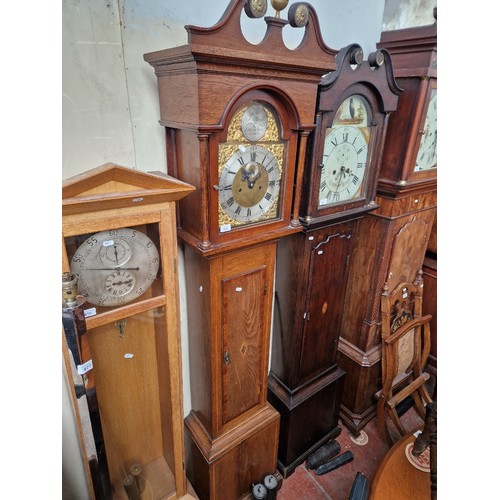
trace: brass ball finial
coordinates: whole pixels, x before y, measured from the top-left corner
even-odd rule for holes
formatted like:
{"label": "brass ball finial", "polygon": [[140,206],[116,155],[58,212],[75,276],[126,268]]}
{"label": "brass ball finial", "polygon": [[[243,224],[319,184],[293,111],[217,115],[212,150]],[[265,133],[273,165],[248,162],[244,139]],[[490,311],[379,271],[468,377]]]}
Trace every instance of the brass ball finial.
{"label": "brass ball finial", "polygon": [[271,0],[271,4],[274,9],[276,10],[276,14],[275,16],[276,18],[280,18],[280,12],[287,7],[288,3],[288,0]]}

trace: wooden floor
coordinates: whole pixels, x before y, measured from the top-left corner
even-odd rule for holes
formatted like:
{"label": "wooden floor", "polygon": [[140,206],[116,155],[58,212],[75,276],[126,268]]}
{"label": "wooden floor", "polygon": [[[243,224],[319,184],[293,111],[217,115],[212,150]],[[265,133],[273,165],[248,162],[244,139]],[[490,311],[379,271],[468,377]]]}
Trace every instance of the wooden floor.
{"label": "wooden floor", "polygon": [[[378,431],[376,418],[368,423],[364,430],[368,439],[365,445],[359,440],[359,444],[353,441],[347,429],[341,424],[342,431],[337,440],[341,446],[341,453],[350,450],[354,456],[353,460],[340,468],[320,476],[316,475],[314,471],[305,469],[305,464],[301,464],[283,483],[277,495],[277,500],[344,500],[348,499],[357,471],[362,472],[367,478],[371,486],[378,467],[390,449],[390,445],[383,440]],[[408,431],[416,430],[423,425],[423,421],[412,407],[402,417],[402,421]],[[396,500],[406,500],[405,496],[401,496]]]}

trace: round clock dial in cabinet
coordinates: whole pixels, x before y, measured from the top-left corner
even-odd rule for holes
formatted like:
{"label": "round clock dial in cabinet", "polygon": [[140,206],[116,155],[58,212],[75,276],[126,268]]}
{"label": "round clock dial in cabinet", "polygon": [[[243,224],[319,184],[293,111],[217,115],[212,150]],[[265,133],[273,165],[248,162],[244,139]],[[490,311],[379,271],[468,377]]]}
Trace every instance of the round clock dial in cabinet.
{"label": "round clock dial in cabinet", "polygon": [[339,344],[339,364],[346,372],[346,381],[341,409],[341,417],[352,433],[357,434],[375,414],[373,395],[381,388],[380,292],[386,281],[391,289],[403,281],[412,282],[422,267],[429,243],[434,241],[435,221],[437,202],[437,22],[429,25],[383,32],[377,47],[386,49],[391,55],[396,82],[403,90],[399,98],[397,109],[391,115],[387,129],[375,201],[378,206],[361,221],[357,241],[351,256],[351,266]]}
{"label": "round clock dial in cabinet", "polygon": [[323,77],[319,84],[316,112],[316,127],[309,141],[300,208],[301,232],[279,240],[278,251],[272,350],[268,398],[281,414],[280,439],[278,457],[280,470],[286,477],[312,453],[340,433],[339,414],[345,373],[337,364],[337,351],[352,252],[357,236],[360,219],[367,213],[376,209],[375,197],[382,150],[389,116],[395,111],[401,90],[395,82],[389,54],[383,50],[370,54],[365,61],[360,45],[352,44],[340,50],[336,58],[337,69]]}
{"label": "round clock dial in cabinet", "polygon": [[[63,289],[73,282],[75,299],[63,305],[63,320],[66,341],[63,350],[69,380],[73,381],[76,368],[81,383],[72,385],[75,410],[82,425],[82,436],[88,436],[86,412],[90,412],[92,425],[97,418],[102,435],[93,434],[99,442],[82,441],[90,488],[96,498],[124,499],[142,493],[161,498],[194,498],[194,491],[186,479],[183,433],[182,394],[175,202],[192,192],[192,186],[165,175],[144,173],[113,164],[107,164],[64,181],[62,195]],[[96,408],[81,409],[82,393],[92,394]],[[72,309],[76,327],[71,333],[71,321],[64,321],[66,314]],[[97,465],[91,451],[97,449],[102,460]],[[100,484],[109,484],[106,494]]]}
{"label": "round clock dial in cabinet", "polygon": [[[231,0],[219,22],[211,28],[187,26],[188,41],[186,45],[145,54],[144,58],[154,69],[157,77],[160,107],[160,124],[165,127],[168,174],[197,187],[195,193],[179,202],[178,238],[184,243],[185,260],[192,410],[185,420],[187,474],[202,499],[243,498],[251,494],[252,485],[261,482],[266,475],[273,474],[280,480],[277,464],[279,414],[267,400],[270,329],[277,241],[300,231],[298,196],[302,185],[308,136],[314,128],[317,86],[323,74],[335,69],[336,51],[326,46],[320,34],[318,16],[308,3],[290,5],[287,20],[280,14],[289,1],[272,1],[276,14],[262,19],[267,10],[267,1]],[[245,40],[240,24],[242,14],[267,25],[266,35],[258,45]],[[283,39],[283,27],[304,27],[304,40],[294,49],[287,48]]]}

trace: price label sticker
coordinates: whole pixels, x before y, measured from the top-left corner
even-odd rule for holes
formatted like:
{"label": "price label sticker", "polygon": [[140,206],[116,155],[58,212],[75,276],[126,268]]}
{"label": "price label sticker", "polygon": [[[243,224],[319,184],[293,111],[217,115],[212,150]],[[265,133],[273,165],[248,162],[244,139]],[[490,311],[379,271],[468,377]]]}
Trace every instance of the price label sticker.
{"label": "price label sticker", "polygon": [[84,310],[84,316],[85,318],[94,316],[98,313],[97,312],[95,307],[87,309]]}
{"label": "price label sticker", "polygon": [[93,367],[92,359],[91,359],[84,363],[85,364],[79,365],[77,367],[77,371],[79,375],[82,375],[86,373],[92,369]]}
{"label": "price label sticker", "polygon": [[219,225],[219,230],[222,234],[223,233],[231,231],[231,224],[225,224],[220,226]]}

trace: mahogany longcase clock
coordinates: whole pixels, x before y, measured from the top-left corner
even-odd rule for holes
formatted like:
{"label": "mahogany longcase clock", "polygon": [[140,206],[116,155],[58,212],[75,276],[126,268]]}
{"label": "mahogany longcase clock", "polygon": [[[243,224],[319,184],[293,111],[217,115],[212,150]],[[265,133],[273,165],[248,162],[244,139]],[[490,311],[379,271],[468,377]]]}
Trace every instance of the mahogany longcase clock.
{"label": "mahogany longcase clock", "polygon": [[379,207],[375,202],[376,187],[385,135],[390,114],[395,111],[401,90],[395,83],[390,56],[385,50],[373,52],[365,61],[360,45],[353,44],[341,49],[336,58],[337,69],[326,75],[319,84],[316,114],[316,127],[310,138],[300,208],[301,231],[279,241],[278,250],[273,338],[268,398],[281,414],[280,440],[278,457],[280,470],[286,477],[313,451],[341,432],[338,423],[344,373],[337,365],[337,349],[353,239],[357,233],[358,221],[365,213]]}
{"label": "mahogany longcase clock", "polygon": [[[178,236],[184,244],[185,260],[192,410],[185,420],[187,474],[202,499],[242,498],[249,494],[253,483],[261,482],[266,474],[276,474],[279,421],[279,414],[266,400],[271,315],[277,239],[301,230],[294,190],[301,187],[308,134],[313,129],[317,86],[322,75],[335,68],[335,52],[322,42],[316,12],[307,4],[293,4],[288,10],[288,21],[279,16],[287,2],[272,2],[277,8],[276,16],[265,17],[267,32],[259,44],[250,44],[241,33],[240,19],[243,11],[257,22],[267,11],[267,1],[232,0],[218,23],[210,28],[187,26],[189,44],[148,54],[143,58],[155,68],[159,89],[161,124],[165,127],[168,170],[170,174],[197,187],[191,199],[179,202]],[[305,27],[303,42],[295,49],[289,49],[283,42],[282,29],[288,24]]]}
{"label": "mahogany longcase clock", "polygon": [[413,280],[423,263],[427,247],[433,231],[437,201],[437,23],[430,25],[383,32],[378,47],[383,47],[390,52],[397,84],[403,89],[398,105],[389,122],[378,183],[376,202],[380,207],[362,219],[351,258],[351,265],[339,343],[339,364],[346,372],[346,382],[341,410],[341,418],[353,433],[358,433],[375,414],[375,400],[373,396],[380,387],[381,372],[380,295],[386,281],[391,291],[400,282]]}

